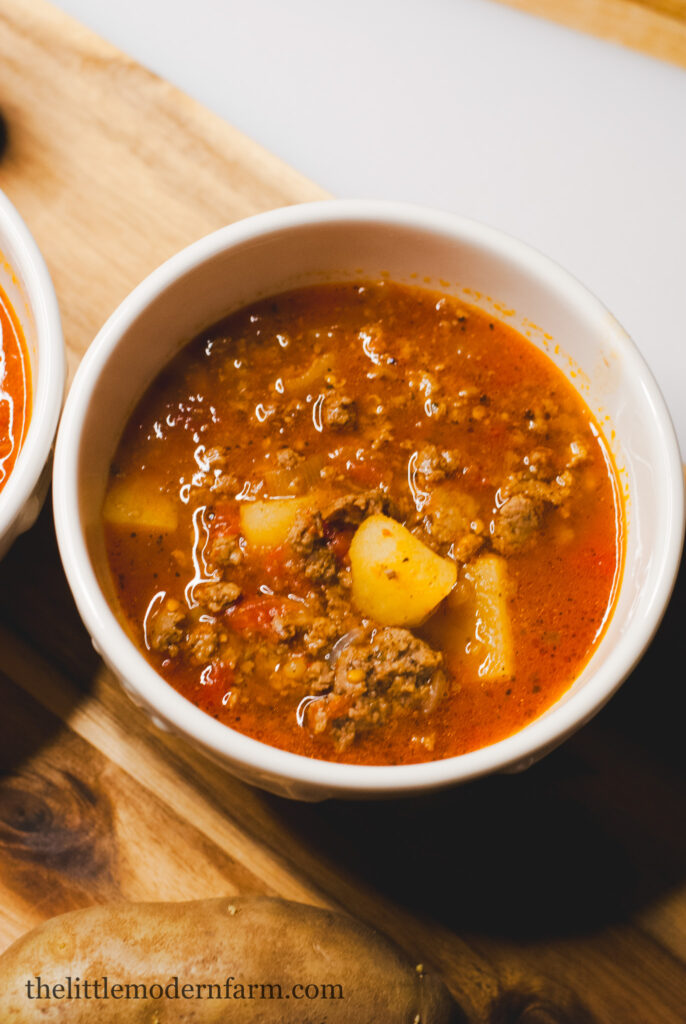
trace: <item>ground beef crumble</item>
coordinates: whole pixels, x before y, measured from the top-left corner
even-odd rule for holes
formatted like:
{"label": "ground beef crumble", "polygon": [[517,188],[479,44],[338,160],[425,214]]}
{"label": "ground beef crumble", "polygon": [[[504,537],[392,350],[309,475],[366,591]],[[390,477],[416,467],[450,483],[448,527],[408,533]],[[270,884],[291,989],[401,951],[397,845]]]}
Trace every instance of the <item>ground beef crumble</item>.
{"label": "ground beef crumble", "polygon": [[405,629],[390,627],[369,629],[340,654],[333,670],[333,687],[327,694],[310,706],[309,726],[316,735],[331,727],[338,750],[344,750],[351,744],[358,732],[387,722],[397,710],[411,708],[426,712],[434,709],[446,690],[446,677],[443,670],[443,655]]}

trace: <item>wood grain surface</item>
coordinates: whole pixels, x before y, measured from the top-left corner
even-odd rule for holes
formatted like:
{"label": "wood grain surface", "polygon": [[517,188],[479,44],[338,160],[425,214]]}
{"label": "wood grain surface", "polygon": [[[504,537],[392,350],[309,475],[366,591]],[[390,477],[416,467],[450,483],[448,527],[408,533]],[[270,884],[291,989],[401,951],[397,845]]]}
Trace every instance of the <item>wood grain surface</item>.
{"label": "wood grain surface", "polygon": [[[0,570],[0,950],[40,920],[69,909],[117,899],[185,899],[236,893],[276,895],[348,910],[396,939],[411,955],[439,967],[469,1022],[535,1024],[683,1024],[686,1001],[686,846],[683,724],[674,706],[683,683],[684,572],[664,624],[644,661],[609,707],[564,747],[522,775],[502,775],[434,796],[397,802],[299,805],[250,789],[176,739],[155,731],[100,663],[74,608],[59,560],[48,507],[34,529],[15,544]],[[103,321],[133,285],[176,249],[228,221],[268,207],[320,197],[324,193],[206,111],[39,0],[0,0],[0,105],[8,134],[0,164],[0,185],[19,207],[42,248],[56,283],[72,368]]]}
{"label": "wood grain surface", "polygon": [[504,3],[528,13],[552,20],[564,25],[626,46],[657,58],[686,67],[686,0],[499,0]]}

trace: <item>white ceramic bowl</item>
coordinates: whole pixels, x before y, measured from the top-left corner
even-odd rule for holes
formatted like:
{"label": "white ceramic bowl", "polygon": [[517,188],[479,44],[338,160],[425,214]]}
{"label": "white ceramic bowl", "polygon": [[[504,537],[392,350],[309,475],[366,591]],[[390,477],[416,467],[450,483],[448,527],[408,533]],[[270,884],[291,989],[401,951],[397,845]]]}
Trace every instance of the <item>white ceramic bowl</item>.
{"label": "white ceramic bowl", "polygon": [[0,285],[7,296],[20,323],[28,347],[32,381],[32,413],[27,433],[11,473],[0,494],[0,559],[4,555],[15,538],[33,524],[43,503],[50,480],[49,460],[64,394],[66,365],[59,311],[52,281],[40,251],[23,221],[4,193],[0,191]]}
{"label": "white ceramic bowl", "polygon": [[[649,644],[669,599],[678,566],[683,536],[683,486],[681,464],[673,428],[654,379],[628,336],[600,303],[573,278],[538,252],[490,228],[437,211],[399,204],[334,200],[275,210],[226,227],[189,247],[160,267],[130,294],[101,330],[83,360],[67,401],[58,438],[54,472],[54,502],[60,552],[78,607],[100,653],[131,696],[159,725],[184,736],[248,782],[300,800],[331,796],[362,797],[414,793],[463,781],[494,771],[525,767],[586,722],[621,684]],[[158,370],[198,331],[251,300],[292,287],[321,281],[376,277],[384,272],[394,279],[445,288],[503,316],[544,348],[580,390],[600,421],[615,458],[626,503],[626,556],[622,585],[612,619],[593,657],[569,691],[552,708],[517,734],[483,749],[454,758],[408,766],[359,766],[314,760],[272,748],[224,726],[189,703],[158,675],[128,638],[108,604],[109,576],[105,559],[100,513],[109,464],[126,418]]]}

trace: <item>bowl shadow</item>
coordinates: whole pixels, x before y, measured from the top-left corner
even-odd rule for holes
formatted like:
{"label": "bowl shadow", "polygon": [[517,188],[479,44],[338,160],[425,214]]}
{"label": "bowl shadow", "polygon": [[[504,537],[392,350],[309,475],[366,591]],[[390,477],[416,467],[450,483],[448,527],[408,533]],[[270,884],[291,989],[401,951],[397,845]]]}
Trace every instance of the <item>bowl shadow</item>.
{"label": "bowl shadow", "polygon": [[686,822],[682,813],[686,795],[686,761],[681,718],[670,711],[678,681],[674,666],[679,665],[686,608],[686,568],[683,562],[677,586],[660,631],[640,665],[606,708],[566,744],[522,774],[493,776],[453,789],[417,798],[369,803],[334,801],[314,806],[269,798],[273,811],[301,834],[301,840],[407,909],[431,917],[456,930],[521,940],[584,933],[622,920],[682,882],[686,873]]}

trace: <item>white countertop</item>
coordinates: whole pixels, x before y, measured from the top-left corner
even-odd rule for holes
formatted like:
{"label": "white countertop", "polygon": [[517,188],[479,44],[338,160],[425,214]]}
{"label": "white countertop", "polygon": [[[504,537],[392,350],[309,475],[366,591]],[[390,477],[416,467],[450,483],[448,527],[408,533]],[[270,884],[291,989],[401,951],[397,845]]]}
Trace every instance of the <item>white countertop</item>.
{"label": "white countertop", "polygon": [[686,71],[485,0],[288,0],[193,0],[56,0],[57,5],[245,132],[335,195],[409,200],[441,207],[493,224],[529,242],[565,266],[597,294],[632,335],[654,371],[675,421],[682,451],[686,457]]}

